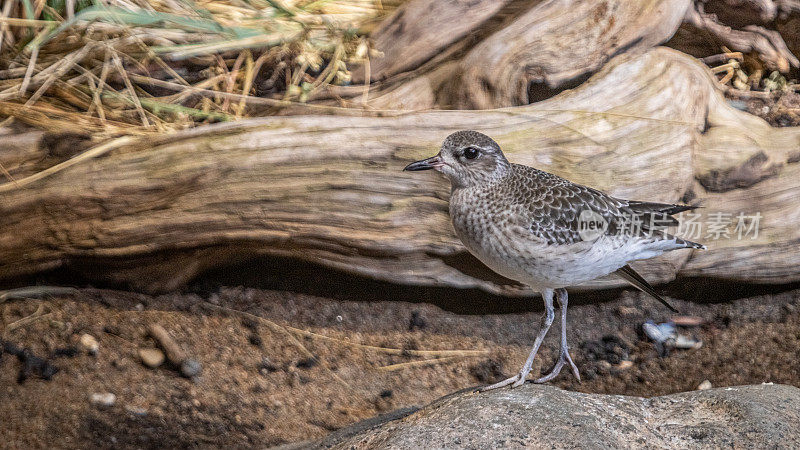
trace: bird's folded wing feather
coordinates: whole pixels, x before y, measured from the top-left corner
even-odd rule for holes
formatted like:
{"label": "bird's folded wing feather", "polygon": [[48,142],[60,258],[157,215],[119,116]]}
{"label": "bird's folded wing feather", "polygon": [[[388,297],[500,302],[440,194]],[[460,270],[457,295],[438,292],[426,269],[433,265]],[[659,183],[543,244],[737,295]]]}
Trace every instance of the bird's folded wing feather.
{"label": "bird's folded wing feather", "polygon": [[519,233],[528,234],[531,239],[549,245],[568,245],[582,242],[580,227],[581,214],[585,211],[592,211],[594,218],[602,218],[608,226],[604,233],[610,235],[616,234],[624,220],[631,217],[631,211],[626,208],[626,202],[614,198],[594,189],[573,183],[554,175],[524,166],[516,166],[528,169],[533,172],[524,178],[529,182],[521,183],[513,189],[513,195],[506,199],[509,207],[504,213],[509,214],[509,222],[514,223]]}
{"label": "bird's folded wing feather", "polygon": [[549,245],[568,245],[583,241],[580,231],[581,214],[585,211],[592,211],[594,218],[601,218],[608,225],[603,234],[616,235],[626,231],[632,237],[648,238],[652,231],[657,237],[666,227],[678,225],[678,221],[670,215],[692,209],[692,206],[650,202],[629,201],[612,197],[600,191],[571,182],[555,175],[525,166],[515,165],[516,182],[505,200],[509,207],[504,213],[509,215],[508,222],[514,224],[518,234],[527,235],[533,240]]}

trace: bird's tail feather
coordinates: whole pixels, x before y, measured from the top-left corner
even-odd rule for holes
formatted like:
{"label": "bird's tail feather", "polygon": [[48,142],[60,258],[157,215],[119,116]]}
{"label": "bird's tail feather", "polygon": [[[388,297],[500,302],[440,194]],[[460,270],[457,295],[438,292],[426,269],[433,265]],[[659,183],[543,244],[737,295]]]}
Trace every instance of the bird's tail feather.
{"label": "bird's tail feather", "polygon": [[616,271],[615,274],[626,280],[632,285],[642,291],[652,296],[671,310],[676,313],[680,312],[676,308],[671,305],[657,293],[651,285],[629,265],[626,265]]}
{"label": "bird's tail feather", "polygon": [[648,230],[654,226],[661,228],[665,227],[678,226],[680,221],[672,215],[696,209],[700,206],[688,205],[660,203],[654,202],[628,201],[628,206],[641,221],[641,225],[643,229]]}
{"label": "bird's tail feather", "polygon": [[680,239],[687,247],[688,248],[692,248],[706,250],[707,248],[705,245],[691,241]]}
{"label": "bird's tail feather", "polygon": [[705,245],[691,241],[672,236],[669,236],[675,240],[676,244],[682,248],[690,248],[706,250],[707,248]]}
{"label": "bird's tail feather", "polygon": [[681,212],[692,210],[699,208],[700,206],[678,204],[674,204],[651,202],[633,201],[629,201],[629,206],[636,211],[644,213],[659,213],[669,215],[677,214]]}

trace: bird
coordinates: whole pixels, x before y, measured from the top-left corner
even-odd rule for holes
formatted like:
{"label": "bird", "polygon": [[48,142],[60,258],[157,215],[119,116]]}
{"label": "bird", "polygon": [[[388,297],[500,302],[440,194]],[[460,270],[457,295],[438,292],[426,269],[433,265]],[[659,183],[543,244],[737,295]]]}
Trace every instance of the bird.
{"label": "bird", "polygon": [[526,381],[540,347],[555,318],[554,296],[559,305],[561,328],[559,357],[550,371],[533,382],[544,383],[554,379],[567,363],[579,382],[580,373],[569,352],[567,329],[568,288],[613,273],[677,312],[650,284],[628,264],[633,261],[651,258],[677,249],[707,249],[704,245],[670,235],[665,229],[680,224],[674,215],[698,206],[621,199],[532,167],[509,162],[496,142],[488,136],[476,131],[467,130],[455,132],[446,137],[437,155],[407,165],[403,171],[436,170],[450,180],[449,214],[456,234],[470,253],[498,274],[522,283],[541,294],[545,309],[532,349],[522,369],[512,377],[480,389],[486,391],[507,386],[518,387]]}

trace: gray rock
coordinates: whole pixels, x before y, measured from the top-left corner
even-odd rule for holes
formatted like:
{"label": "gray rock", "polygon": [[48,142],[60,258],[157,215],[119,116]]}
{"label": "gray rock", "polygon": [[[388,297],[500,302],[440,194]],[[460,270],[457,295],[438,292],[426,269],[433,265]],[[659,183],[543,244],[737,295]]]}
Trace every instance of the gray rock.
{"label": "gray rock", "polygon": [[442,398],[419,410],[357,424],[334,433],[317,444],[321,447],[346,448],[488,448],[502,447],[605,448],[674,448],[767,447],[800,448],[800,388],[783,385],[757,385],[722,388],[688,392],[653,398],[593,394],[565,391],[549,385],[528,384],[516,389],[503,389],[480,394],[464,391]]}
{"label": "gray rock", "polygon": [[202,365],[197,361],[193,359],[186,359],[181,363],[180,367],[180,371],[181,375],[187,378],[191,378],[199,375],[202,370]]}

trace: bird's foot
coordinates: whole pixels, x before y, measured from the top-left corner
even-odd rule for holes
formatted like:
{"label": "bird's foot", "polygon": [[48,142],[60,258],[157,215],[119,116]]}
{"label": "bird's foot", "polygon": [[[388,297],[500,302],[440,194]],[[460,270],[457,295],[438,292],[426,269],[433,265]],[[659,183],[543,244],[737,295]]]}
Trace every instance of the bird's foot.
{"label": "bird's foot", "polygon": [[570,355],[568,349],[562,348],[559,358],[552,370],[547,374],[535,380],[535,383],[545,383],[553,379],[558,375],[565,364],[569,363],[573,374],[580,383],[581,380],[580,375],[577,367]]}
{"label": "bird's foot", "polygon": [[511,388],[515,388],[522,385],[525,381],[530,370],[526,371],[521,371],[515,375],[507,379],[491,385],[480,388],[477,392],[484,392],[500,388],[511,385]]}

